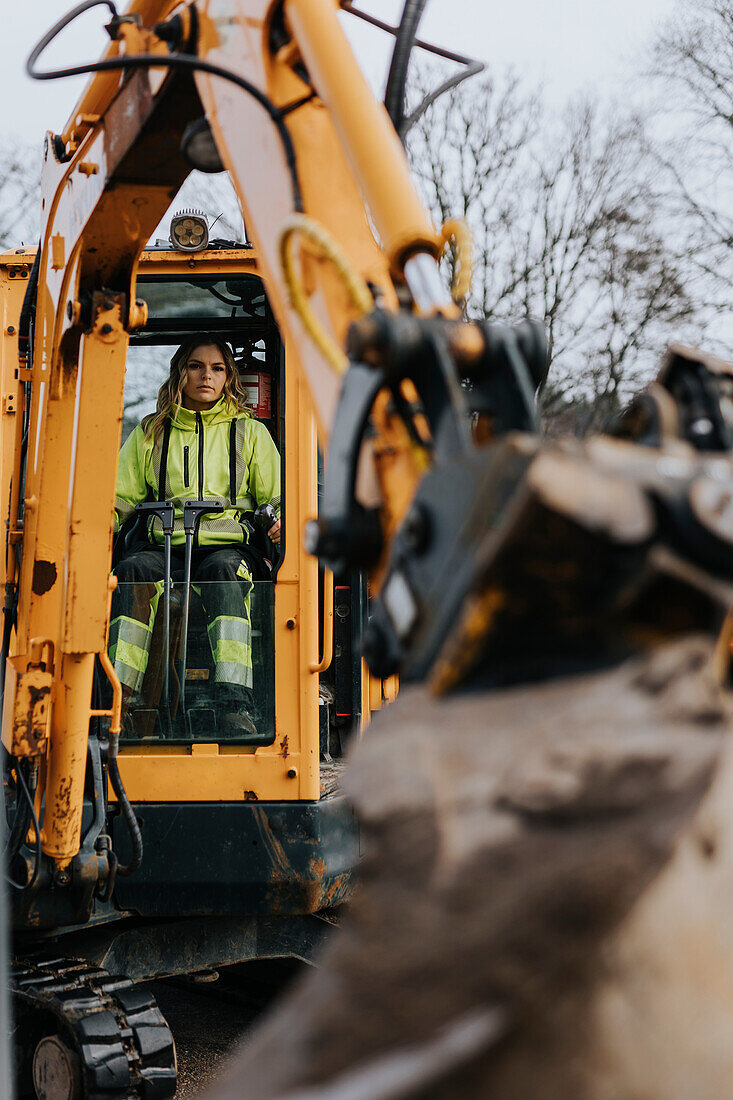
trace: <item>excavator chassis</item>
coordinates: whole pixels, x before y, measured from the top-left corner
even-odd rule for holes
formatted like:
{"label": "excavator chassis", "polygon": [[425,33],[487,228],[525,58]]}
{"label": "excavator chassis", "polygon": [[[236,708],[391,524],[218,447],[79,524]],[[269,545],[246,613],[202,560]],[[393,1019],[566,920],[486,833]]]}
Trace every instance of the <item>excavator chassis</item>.
{"label": "excavator chassis", "polygon": [[312,964],[325,935],[336,921],[330,910],[322,913],[273,916],[258,914],[242,917],[213,917],[150,921],[132,917],[62,935],[45,944],[28,939],[19,943],[11,972],[18,1100],[40,1096],[47,1100],[164,1100],[175,1095],[177,1069],[173,1036],[150,990],[142,984],[156,978],[184,978],[252,960],[289,958]]}
{"label": "excavator chassis", "polygon": [[[342,795],[334,795],[313,803],[136,804],[134,810],[141,827],[160,839],[141,868],[128,878],[119,878],[110,900],[93,899],[91,911],[64,927],[63,915],[70,913],[87,898],[84,869],[73,861],[68,883],[49,890],[41,882],[16,897],[14,961],[10,986],[13,994],[19,1100],[37,1096],[55,1100],[163,1100],[174,1095],[176,1079],[175,1048],[170,1030],[149,989],[139,984],[155,979],[180,978],[253,960],[289,958],[311,963],[334,919],[329,910],[349,897],[360,853],[353,811]],[[120,816],[114,816],[107,826],[124,859],[127,840]]]}
{"label": "excavator chassis", "polygon": [[[99,857],[90,841],[70,865],[69,882],[64,884],[51,880],[45,864],[35,883],[13,897],[13,925],[16,937],[30,938],[114,922],[131,917],[153,919],[271,914],[278,915],[309,914],[341,904],[350,896],[359,855],[358,831],[353,811],[342,795],[313,802],[179,803],[133,803],[133,810],[144,831],[157,840],[148,847],[143,865],[128,877],[117,876],[110,900],[101,900],[88,888],[89,865]],[[118,814],[107,824],[114,846],[124,861],[130,845],[124,822]],[[20,855],[31,868],[33,852],[24,846]]]}

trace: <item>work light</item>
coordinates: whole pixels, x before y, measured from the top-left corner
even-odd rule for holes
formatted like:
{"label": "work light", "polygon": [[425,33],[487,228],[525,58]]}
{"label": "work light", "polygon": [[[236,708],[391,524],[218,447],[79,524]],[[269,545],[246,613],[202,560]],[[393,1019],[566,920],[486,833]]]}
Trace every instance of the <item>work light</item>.
{"label": "work light", "polygon": [[205,173],[221,173],[224,169],[211,129],[206,118],[202,117],[191,122],[185,128],[181,142],[181,150],[188,163],[194,168]]}
{"label": "work light", "polygon": [[203,251],[207,246],[209,238],[207,218],[201,211],[189,210],[184,210],[172,218],[170,225],[170,242],[175,249],[187,252]]}

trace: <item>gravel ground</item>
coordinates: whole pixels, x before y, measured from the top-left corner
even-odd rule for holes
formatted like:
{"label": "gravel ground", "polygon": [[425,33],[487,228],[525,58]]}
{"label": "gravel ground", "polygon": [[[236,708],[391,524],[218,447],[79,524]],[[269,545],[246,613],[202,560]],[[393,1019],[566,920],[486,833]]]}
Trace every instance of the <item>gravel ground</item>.
{"label": "gravel ground", "polygon": [[172,1030],[176,1045],[178,1064],[178,1087],[175,1100],[196,1097],[204,1085],[214,1080],[227,1056],[253,1025],[257,1015],[250,1009],[222,1000],[194,988],[183,988],[163,983],[155,983],[152,987],[159,1005]]}
{"label": "gravel ground", "polygon": [[150,986],[174,1036],[178,1062],[178,1086],[175,1100],[187,1100],[198,1096],[203,1087],[216,1079],[228,1057],[256,1024],[266,1005],[291,976],[292,967],[272,963],[266,971],[259,969],[256,982],[249,981],[249,969],[239,982],[230,975],[227,985],[221,980],[207,984],[155,982]]}

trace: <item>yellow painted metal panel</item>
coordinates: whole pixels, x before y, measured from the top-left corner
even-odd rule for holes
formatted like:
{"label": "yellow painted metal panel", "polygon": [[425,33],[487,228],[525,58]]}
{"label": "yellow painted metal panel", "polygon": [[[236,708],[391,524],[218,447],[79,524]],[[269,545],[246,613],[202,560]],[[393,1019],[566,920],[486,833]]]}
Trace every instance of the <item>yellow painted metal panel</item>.
{"label": "yellow painted metal panel", "polygon": [[192,753],[184,747],[179,753],[141,753],[137,750],[123,750],[118,757],[119,768],[128,796],[132,802],[156,802],[277,801],[316,800],[303,758],[296,753],[259,749],[254,753]]}
{"label": "yellow painted metal panel", "polygon": [[[17,427],[22,422],[23,408],[20,380],[18,376],[18,321],[27,284],[27,273],[34,256],[24,250],[18,250],[8,254],[0,255],[0,392],[2,396],[2,405],[0,409],[0,499],[7,505],[10,495],[10,487],[14,458],[15,435]],[[6,555],[0,553],[0,586],[5,584]],[[25,271],[25,278],[18,273]]]}
{"label": "yellow painted metal panel", "polygon": [[72,459],[74,475],[66,561],[67,577],[66,609],[63,648],[68,653],[99,652],[106,646],[107,634],[109,564],[111,559],[115,485],[121,426],[126,355],[128,335],[122,326],[119,305],[111,297],[102,303],[92,332],[83,338],[79,371],[77,423],[84,425],[84,431],[75,433]]}

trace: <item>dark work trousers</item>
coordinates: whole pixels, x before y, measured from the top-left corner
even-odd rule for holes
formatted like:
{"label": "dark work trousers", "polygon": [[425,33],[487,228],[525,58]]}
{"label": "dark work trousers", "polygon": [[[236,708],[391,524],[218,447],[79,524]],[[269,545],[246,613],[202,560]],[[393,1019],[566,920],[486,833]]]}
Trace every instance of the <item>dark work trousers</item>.
{"label": "dark work trousers", "polygon": [[[214,662],[217,693],[221,700],[249,702],[253,683],[250,608],[252,572],[247,560],[248,551],[233,547],[205,547],[193,550],[191,576],[202,601],[207,620],[207,632]],[[119,679],[132,693],[140,693],[146,669],[157,609],[163,597],[164,579],[164,549],[144,544],[120,560],[115,570],[119,586],[113,591],[109,640],[109,652]],[[174,581],[184,580],[184,555],[182,549],[173,548],[171,555],[171,576]]]}

